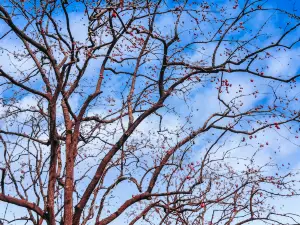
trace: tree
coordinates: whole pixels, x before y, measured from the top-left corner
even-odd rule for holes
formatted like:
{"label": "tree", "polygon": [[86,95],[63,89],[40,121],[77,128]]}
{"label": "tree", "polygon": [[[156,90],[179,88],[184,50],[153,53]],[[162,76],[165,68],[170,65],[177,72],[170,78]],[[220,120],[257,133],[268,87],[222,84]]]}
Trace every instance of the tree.
{"label": "tree", "polygon": [[[113,224],[117,221],[121,224],[243,224],[260,222],[274,224],[299,224],[299,217],[292,213],[285,213],[274,201],[297,197],[299,193],[297,170],[288,162],[282,163],[276,155],[279,147],[287,147],[279,138],[285,131],[287,143],[297,144],[299,125],[299,112],[297,87],[299,75],[293,65],[298,56],[295,52],[299,45],[299,19],[293,7],[297,7],[297,2],[278,7],[278,1],[245,0],[241,1],[190,1],[186,0],[168,1],[157,0],[129,1],[71,0],[67,1],[35,0],[3,0],[0,5],[1,33],[1,65],[0,69],[1,103],[0,141],[2,145],[1,156],[1,188],[0,199],[6,208],[1,217],[2,222],[18,223],[79,225],[90,223],[100,225]],[[289,66],[288,73],[282,72],[274,67],[283,62]]]}

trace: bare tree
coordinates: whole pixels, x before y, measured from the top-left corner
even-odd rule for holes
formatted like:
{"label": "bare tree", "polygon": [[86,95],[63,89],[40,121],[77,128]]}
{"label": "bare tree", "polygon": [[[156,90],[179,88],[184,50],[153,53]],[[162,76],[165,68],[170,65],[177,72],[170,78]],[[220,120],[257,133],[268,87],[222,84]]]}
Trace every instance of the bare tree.
{"label": "bare tree", "polygon": [[[282,52],[294,51],[299,45],[299,18],[292,9],[292,3],[286,9],[275,7],[275,1],[248,0],[227,2],[221,5],[220,1],[154,0],[134,1],[70,0],[2,0],[0,4],[1,48],[0,76],[1,102],[0,140],[1,144],[1,186],[0,199],[4,208],[1,220],[5,223],[60,224],[70,225],[87,224],[105,225],[114,223],[125,224],[245,224],[260,222],[274,224],[300,224],[297,214],[282,213],[280,208],[276,208],[275,200],[295,197],[299,194],[297,171],[289,163],[279,164],[274,158],[258,162],[264,149],[271,145],[268,135],[284,130],[288,131],[287,141],[297,145],[299,114],[297,83],[298,74],[280,74],[268,67],[270,60],[279,60]],[[272,147],[270,151],[278,151]]]}

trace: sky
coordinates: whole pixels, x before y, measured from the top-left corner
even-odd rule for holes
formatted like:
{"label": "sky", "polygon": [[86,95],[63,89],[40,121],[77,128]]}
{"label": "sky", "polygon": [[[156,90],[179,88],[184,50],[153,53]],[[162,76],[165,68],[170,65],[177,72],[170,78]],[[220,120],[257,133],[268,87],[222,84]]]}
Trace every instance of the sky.
{"label": "sky", "polygon": [[[244,169],[242,158],[249,162],[249,157],[260,148],[255,157],[255,165],[262,165],[271,158],[272,163],[283,165],[291,164],[290,169],[296,172],[300,169],[300,156],[299,147],[300,143],[296,131],[300,124],[292,123],[293,131],[290,131],[288,126],[281,126],[280,131],[274,128],[258,134],[256,138],[251,139],[247,136],[247,145],[240,144],[244,136],[239,134],[228,134],[222,139],[220,149],[213,157],[219,158],[227,149],[232,149],[228,162],[237,171]],[[224,110],[218,100],[218,91],[214,82],[204,82],[194,86],[188,93],[188,100],[180,93],[166,102],[167,107],[174,110],[163,110],[159,112],[164,115],[162,130],[169,130],[169,145],[176,143],[177,139],[175,134],[179,127],[184,126],[188,128],[195,129],[205,122],[211,114]],[[278,95],[290,98],[299,98],[299,88],[291,88],[292,84],[282,84],[244,73],[228,73],[223,76],[232,84],[230,93],[221,95],[225,101],[229,101],[239,94],[240,87],[243,86],[243,92],[250,95],[237,100],[243,104],[242,109],[264,105],[271,105],[275,99],[272,93],[274,86]],[[254,42],[254,44],[264,45],[277,38],[284,30],[287,23],[294,24],[298,21],[277,13],[258,13],[244,21],[245,30],[233,35],[240,40],[247,39],[267,21],[267,25],[263,29],[263,35]],[[295,44],[291,50],[269,51],[270,56],[256,62],[252,67],[261,68],[264,73],[276,76],[290,77],[300,72],[299,57],[299,44]],[[0,41],[0,67],[9,71],[18,77],[19,70],[31,69],[32,61],[18,60],[8,56],[7,51],[21,51],[23,45],[12,35],[8,35]],[[88,111],[88,115],[105,115],[110,110],[115,110],[122,104],[121,91],[124,87],[123,77],[111,77],[111,81],[107,83],[103,92],[103,100],[112,97],[116,102],[112,105],[97,105]],[[210,61],[215,44],[204,44],[185,50],[181,55],[188,61],[195,64]],[[221,131],[212,131],[198,137],[188,160],[194,161],[201,160],[205,151]],[[83,12],[79,9],[75,12],[70,13],[71,29],[76,40],[85,43],[87,30],[86,26],[87,21],[81,18]],[[151,115],[137,130],[130,141],[151,139],[153,131],[158,129],[158,117]],[[300,1],[270,0],[272,1],[262,1],[263,7],[274,7],[293,12],[300,17]],[[182,46],[196,38],[188,30],[195,26],[194,22],[190,22],[190,18],[186,15],[182,20],[186,23],[181,27],[179,46]],[[111,206],[111,211],[135,192],[131,185],[126,185],[116,189],[114,193],[116,197],[112,200],[117,204]],[[156,26],[157,30],[163,31],[164,35],[171,34],[174,21],[174,17],[166,15],[157,16]],[[93,82],[99,70],[99,62],[94,59],[88,69],[85,81],[87,85],[83,89],[86,95],[93,90],[88,84]],[[299,208],[295,207],[300,199],[281,199],[276,204],[282,212],[291,212],[300,214]],[[20,95],[18,104],[23,107],[36,106],[37,100],[32,96]],[[234,16],[244,1],[239,1],[238,8],[234,9],[235,1],[216,1],[214,3],[225,5],[228,11]],[[0,210],[0,214],[13,218],[20,210],[2,203],[0,208],[7,207],[7,211]],[[78,94],[70,99],[71,107],[76,111],[81,105],[83,100]],[[219,24],[205,23],[201,29],[204,35],[216,29]],[[300,29],[296,29],[286,40],[286,44],[300,38]],[[217,57],[217,63],[221,62],[227,57],[223,54],[228,46],[221,45]],[[150,62],[141,67],[140,73],[148,73],[148,68],[158,63],[152,58]],[[13,91],[7,91],[0,86],[0,95],[3,100],[13,95]],[[0,37],[7,32],[7,26],[0,20]],[[121,216],[112,224],[127,224],[126,216]],[[288,106],[297,111],[300,110],[299,104],[295,103]],[[8,124],[4,121],[0,121],[0,129],[7,129]],[[109,136],[108,141],[113,142],[121,135],[117,133],[114,137]],[[120,125],[113,124],[106,129],[113,130]],[[133,67],[124,65],[123,70],[131,71]],[[37,81],[34,85],[35,88],[41,88],[41,82]],[[18,120],[25,120],[27,115],[21,114]],[[257,90],[260,90],[255,98],[250,94]],[[57,13],[56,18],[61,19],[63,25],[63,16]],[[108,178],[107,183],[114,179],[114,173]],[[22,26],[23,21],[18,19],[17,24]],[[0,4],[4,5],[8,1],[0,0]],[[7,110],[1,106],[0,114]],[[229,122],[225,120],[219,123],[223,125]],[[186,118],[190,116],[189,123],[186,125]],[[151,143],[161,139],[152,138]],[[170,8],[174,2],[168,1]],[[271,170],[266,173],[275,174]],[[138,85],[142,86],[142,79]],[[102,133],[104,137],[109,133]],[[283,167],[280,171],[287,171]],[[214,15],[219,15],[218,10]],[[298,79],[295,84],[300,84]],[[91,168],[91,173],[96,169]],[[108,42],[109,38],[103,40]],[[263,143],[265,147],[260,147]],[[257,222],[252,224],[261,224]]]}

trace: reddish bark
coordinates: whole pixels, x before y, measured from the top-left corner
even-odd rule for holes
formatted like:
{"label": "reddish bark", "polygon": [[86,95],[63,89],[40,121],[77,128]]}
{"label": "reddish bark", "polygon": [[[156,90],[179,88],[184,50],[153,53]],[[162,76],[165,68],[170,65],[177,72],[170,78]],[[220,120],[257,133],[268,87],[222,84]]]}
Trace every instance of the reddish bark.
{"label": "reddish bark", "polygon": [[[270,147],[272,143],[264,140],[256,145],[259,136],[274,130],[278,132],[285,126],[294,137],[298,138],[299,113],[294,107],[298,100],[293,93],[297,86],[299,74],[288,75],[268,74],[269,68],[262,63],[283,51],[293,50],[300,42],[289,38],[300,28],[299,17],[283,9],[266,8],[257,1],[234,2],[223,6],[217,1],[208,2],[176,1],[171,6],[164,1],[53,1],[13,1],[0,5],[0,19],[8,30],[0,38],[7,41],[18,40],[17,49],[0,43],[0,47],[7,53],[11,62],[9,66],[0,64],[0,83],[1,91],[0,140],[3,147],[1,166],[1,184],[0,201],[27,209],[25,215],[13,220],[30,221],[35,225],[47,224],[84,225],[92,222],[98,225],[107,225],[119,218],[125,218],[127,224],[245,224],[256,220],[280,223],[281,219],[297,221],[296,215],[278,213],[268,202],[275,197],[292,197],[300,194],[295,185],[298,181],[288,164],[274,164],[268,161],[263,166],[255,164],[255,158],[266,146]],[[271,35],[264,29],[269,20],[254,27],[248,25],[249,18],[259,13],[270,13],[278,13],[289,22],[279,36],[270,37],[271,43],[261,40],[262,32],[266,32],[266,39]],[[256,150],[248,157],[234,156],[235,163],[243,162],[244,169],[240,171],[232,166],[231,154],[235,148],[248,148],[250,145]],[[255,99],[266,94],[259,83],[269,86],[268,106]],[[205,98],[215,97],[217,108],[205,99],[197,105],[195,96],[205,95],[209,91]],[[237,146],[226,149],[230,135],[235,135]],[[253,104],[243,107],[245,97],[251,98]],[[161,28],[166,19],[172,18],[173,23]],[[176,118],[173,125],[165,120],[168,116]],[[240,40],[247,30],[252,35]],[[248,76],[246,85],[241,75]],[[277,175],[266,175],[265,171],[273,172]],[[214,24],[207,32],[202,29]],[[80,19],[73,22],[75,13]],[[252,91],[244,93],[247,88]]]}

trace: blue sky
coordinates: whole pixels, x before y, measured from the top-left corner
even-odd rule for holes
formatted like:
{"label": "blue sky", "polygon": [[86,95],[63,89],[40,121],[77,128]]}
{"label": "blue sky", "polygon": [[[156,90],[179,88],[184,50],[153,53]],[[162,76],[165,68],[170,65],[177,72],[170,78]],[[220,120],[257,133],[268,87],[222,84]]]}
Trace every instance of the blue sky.
{"label": "blue sky", "polygon": [[[151,139],[151,145],[164,142],[166,146],[174,144],[178,141],[176,134],[182,125],[186,128],[197,129],[212,113],[219,112],[224,110],[217,98],[218,94],[216,80],[202,76],[203,82],[192,86],[185,99],[181,92],[166,102],[167,108],[159,111],[164,117],[162,130],[169,129],[168,139],[165,143],[161,135],[151,136],[159,129],[157,124],[158,116],[152,116],[142,124],[129,142],[133,144],[135,140],[144,140]],[[280,165],[290,163],[291,168],[295,171],[300,169],[299,139],[295,138],[299,123],[291,123],[292,131],[290,131],[288,126],[282,126],[280,130],[273,128],[267,133],[262,132],[251,140],[246,135],[248,145],[240,144],[244,135],[228,134],[220,141],[224,145],[214,157],[220,157],[227,149],[233,149],[232,154],[228,161],[237,170],[245,169],[242,164],[237,164],[237,158],[248,159],[264,142],[265,147],[256,155],[255,162],[259,165],[264,164],[271,156],[273,162]],[[291,89],[291,84],[282,84],[278,82],[267,80],[247,73],[225,73],[224,76],[232,85],[230,92],[221,94],[223,99],[229,102],[238,95],[241,85],[245,95],[235,101],[245,104],[240,109],[245,110],[262,105],[266,107],[273,104],[274,99],[273,90],[281,97],[292,98],[300,97],[298,87]],[[275,40],[285,30],[299,22],[279,13],[264,13],[258,12],[245,20],[243,25],[246,29],[228,36],[237,40],[250,39],[252,34],[259,30],[261,25],[268,21],[262,32],[262,36],[251,43],[247,48],[254,50],[256,45],[262,46]],[[299,59],[299,43],[290,50],[282,51],[269,50],[272,58],[260,53],[262,59],[254,63],[252,67],[260,69],[266,75],[289,77],[300,72]],[[104,117],[111,110],[118,110],[122,103],[122,95],[128,94],[127,78],[107,72],[105,76],[108,82],[104,84],[103,94],[93,109],[89,109],[87,115],[100,115]],[[32,61],[17,60],[9,57],[9,51],[20,51],[23,47],[13,34],[8,34],[0,43],[0,65],[4,69],[11,72],[16,78],[20,78],[19,69],[24,71],[32,67]],[[192,45],[180,54],[187,61],[197,64],[210,62],[215,44]],[[79,6],[77,13],[70,7],[71,29],[77,42],[86,42],[86,19],[82,19],[82,11]],[[221,131],[213,130],[197,138],[188,162],[200,160],[205,150]],[[83,97],[93,91],[93,84],[99,72],[100,60],[92,60],[83,82]],[[195,21],[185,14],[182,20],[186,23],[180,27],[180,40],[176,48],[183,46],[195,38],[192,31],[196,26]],[[277,7],[283,10],[293,10],[295,14],[300,15],[300,1],[271,0],[273,1],[261,1],[265,7]],[[157,17],[156,28],[164,35],[173,35],[174,16],[163,15]],[[157,48],[155,57],[149,57],[150,61],[140,68],[138,72],[151,74],[151,69],[156,73],[155,65],[159,66],[162,55],[161,48]],[[115,205],[110,206],[112,211],[120,203],[136,192],[130,185],[117,189],[115,193],[116,197]],[[37,106],[37,99],[31,95],[16,95],[19,100],[17,104],[24,107]],[[216,31],[221,23],[207,22],[202,25],[202,32],[206,34],[197,38],[202,41],[206,40],[208,33]],[[81,105],[84,99],[79,93],[70,98],[71,107],[76,111]],[[239,11],[233,8],[235,5],[234,1],[213,1],[225,6],[228,13],[234,15]],[[234,48],[234,44],[221,45],[216,60],[220,64],[225,58],[226,48]],[[293,205],[298,201],[281,200],[280,204],[286,203],[286,211],[291,210],[300,213]],[[1,87],[1,98],[6,99],[15,95],[15,89],[6,90]],[[285,43],[297,40],[300,36],[300,32],[299,28],[286,38]],[[113,136],[108,132],[100,134],[110,142],[114,141],[120,136],[118,132]],[[33,88],[42,89],[42,82],[39,78],[35,83],[30,83]],[[115,67],[124,71],[132,71],[132,65],[125,65]],[[0,37],[8,30],[1,20],[0,25]],[[113,124],[106,128],[111,131],[120,129],[120,124]],[[93,146],[87,146],[82,153],[93,154]],[[138,82],[137,92],[141,90],[145,81],[141,78]],[[145,148],[146,156],[144,160],[148,162],[151,156],[149,149]],[[300,110],[299,103],[294,103],[289,106],[296,111]],[[214,11],[207,16],[212,20],[215,15],[220,16],[219,11]],[[115,178],[114,170],[107,179],[107,185]],[[16,209],[10,206],[8,211],[9,216],[14,216]],[[118,218],[116,224],[126,224],[125,217]],[[109,98],[114,98],[115,104],[101,103]],[[64,23],[63,15],[59,11],[55,17]],[[276,101],[279,105],[278,116],[283,109],[283,103]],[[7,123],[0,121],[1,129],[7,129]],[[252,122],[255,128],[255,119],[263,121],[264,117],[257,116]],[[16,23],[21,27],[24,23],[19,18]],[[25,114],[15,120],[25,120]],[[136,52],[127,52],[123,49],[129,55],[135,56]],[[221,125],[227,124],[229,120],[222,120]],[[181,76],[182,70],[177,70],[177,76]],[[150,99],[155,100],[158,96],[153,94]],[[242,128],[251,127],[244,122]],[[85,183],[81,183],[79,188],[85,188]],[[259,89],[257,97],[252,93]],[[7,108],[0,108],[0,113],[4,112]],[[189,124],[185,122],[188,116],[190,116]],[[245,1],[239,1],[239,8]],[[180,133],[179,137],[183,137],[186,133]],[[171,75],[173,71],[168,71],[167,75]],[[89,168],[89,162],[83,166]],[[15,63],[15,68],[9,61]],[[299,86],[299,79],[295,82]],[[19,128],[12,125],[12,129]],[[95,169],[91,168],[91,175]],[[158,44],[154,40],[153,45]],[[112,62],[110,66],[116,66]],[[267,171],[271,174],[275,171]],[[0,0],[1,5],[5,2]],[[58,59],[63,56],[57,55]],[[82,175],[79,171],[78,177]],[[286,29],[286,24],[290,23]],[[59,117],[60,122],[63,117]],[[121,194],[126,191],[126,195]]]}

